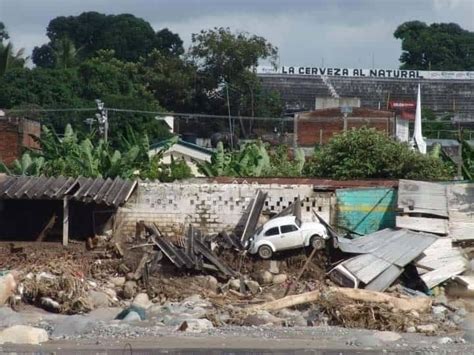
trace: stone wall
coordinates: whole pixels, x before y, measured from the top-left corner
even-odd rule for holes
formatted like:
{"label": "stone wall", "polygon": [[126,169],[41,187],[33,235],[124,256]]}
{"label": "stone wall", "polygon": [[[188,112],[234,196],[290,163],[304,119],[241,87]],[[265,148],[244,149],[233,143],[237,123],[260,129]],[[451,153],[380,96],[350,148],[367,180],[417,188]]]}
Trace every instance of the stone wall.
{"label": "stone wall", "polygon": [[335,199],[334,192],[314,192],[312,184],[303,184],[299,185],[287,184],[208,183],[194,182],[170,183],[148,182],[141,182],[138,187],[136,194],[126,205],[119,210],[118,219],[122,221],[122,230],[129,235],[134,233],[136,222],[140,220],[156,223],[161,230],[169,235],[178,235],[182,233],[185,226],[191,223],[200,228],[206,233],[217,233],[223,230],[232,230],[242,219],[251,201],[258,189],[268,193],[264,207],[264,211],[277,213],[300,197],[302,208],[302,220],[312,220],[312,208],[319,212],[326,220],[330,219]]}

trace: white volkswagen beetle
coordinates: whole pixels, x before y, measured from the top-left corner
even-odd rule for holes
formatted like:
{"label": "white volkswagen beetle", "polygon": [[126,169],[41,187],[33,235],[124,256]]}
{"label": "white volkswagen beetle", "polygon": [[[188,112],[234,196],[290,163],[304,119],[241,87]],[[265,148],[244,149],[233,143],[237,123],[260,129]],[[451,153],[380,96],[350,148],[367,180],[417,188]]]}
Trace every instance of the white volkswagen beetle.
{"label": "white volkswagen beetle", "polygon": [[268,259],[272,257],[273,253],[280,251],[305,247],[310,245],[317,249],[321,249],[325,247],[325,242],[329,237],[326,228],[318,222],[301,222],[296,216],[285,216],[272,219],[257,229],[253,236],[249,238],[248,242],[246,246],[250,254],[257,254],[263,259]]}

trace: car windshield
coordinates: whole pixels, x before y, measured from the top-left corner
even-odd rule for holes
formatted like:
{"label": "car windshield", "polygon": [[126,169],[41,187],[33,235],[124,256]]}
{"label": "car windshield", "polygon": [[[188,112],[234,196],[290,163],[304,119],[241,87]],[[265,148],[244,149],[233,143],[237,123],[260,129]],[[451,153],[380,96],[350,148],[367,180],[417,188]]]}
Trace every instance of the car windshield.
{"label": "car windshield", "polygon": [[302,223],[301,220],[300,220],[297,218],[295,218],[295,223],[298,227],[299,228],[300,228]]}
{"label": "car windshield", "polygon": [[258,227],[255,232],[254,234],[255,236],[259,235],[262,231],[263,227],[263,224],[262,226]]}

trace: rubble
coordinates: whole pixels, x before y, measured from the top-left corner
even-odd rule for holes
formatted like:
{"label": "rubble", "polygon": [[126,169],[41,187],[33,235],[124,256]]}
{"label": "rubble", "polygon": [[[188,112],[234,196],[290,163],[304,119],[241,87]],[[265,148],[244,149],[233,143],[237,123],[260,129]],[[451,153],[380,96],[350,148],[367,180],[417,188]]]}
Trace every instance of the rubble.
{"label": "rubble", "polygon": [[0,331],[0,344],[12,343],[13,344],[39,344],[48,341],[49,339],[47,332],[43,329],[28,326],[20,325],[15,325]]}
{"label": "rubble", "polygon": [[[322,222],[333,240],[322,250],[310,248],[286,251],[271,260],[264,260],[248,254],[240,242],[249,238],[257,225],[263,206],[262,194],[258,194],[246,218],[243,236],[226,230],[218,235],[205,235],[193,225],[189,225],[183,234],[172,238],[164,234],[152,223],[140,222],[135,236],[121,239],[110,233],[90,250],[86,250],[85,245],[71,245],[69,250],[42,247],[42,243],[20,246],[22,252],[10,248],[6,252],[8,262],[0,259],[0,268],[18,271],[18,280],[13,285],[11,273],[0,278],[6,285],[6,276],[12,286],[2,299],[6,300],[14,294],[24,302],[59,314],[74,314],[70,324],[63,323],[72,335],[75,329],[87,329],[99,321],[86,320],[78,315],[112,306],[120,307],[110,322],[121,335],[130,324],[146,327],[172,327],[173,331],[203,333],[224,326],[277,327],[336,326],[377,330],[376,336],[379,343],[397,342],[400,338],[399,332],[417,332],[425,334],[442,334],[456,329],[465,320],[466,312],[450,303],[440,287],[435,298],[425,295],[422,290],[392,285],[405,284],[403,278],[406,272],[436,261],[443,267],[448,263],[436,259],[436,253],[430,253],[430,245],[436,245],[439,239],[431,234],[414,232],[407,230],[384,230],[356,239],[341,237],[332,226]],[[343,266],[359,280],[358,288],[342,287],[344,282],[327,274],[335,264]],[[301,214],[300,203],[293,203],[284,213]],[[457,278],[466,288],[470,287],[471,277],[464,275]],[[58,337],[65,335],[57,329],[52,334]],[[315,212],[314,217],[322,220]],[[441,344],[449,344],[446,339]]]}

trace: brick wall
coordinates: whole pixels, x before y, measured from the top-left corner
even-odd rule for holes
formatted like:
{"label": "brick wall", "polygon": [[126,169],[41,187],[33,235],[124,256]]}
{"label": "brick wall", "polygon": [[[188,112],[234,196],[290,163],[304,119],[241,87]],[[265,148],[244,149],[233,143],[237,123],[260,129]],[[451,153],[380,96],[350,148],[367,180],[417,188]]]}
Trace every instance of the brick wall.
{"label": "brick wall", "polygon": [[8,165],[20,157],[24,148],[38,149],[39,147],[37,143],[31,138],[31,135],[40,136],[40,123],[38,122],[20,118],[6,118],[0,117],[0,160]]}
{"label": "brick wall", "polygon": [[[343,118],[341,117],[325,117],[323,118],[313,118],[310,120],[306,120],[302,119],[298,121],[298,145],[304,147],[314,147],[315,144],[326,144],[330,139],[334,135],[342,132],[344,127]],[[348,129],[365,127],[369,127],[391,134],[393,129],[393,125],[390,120],[390,118],[376,118],[348,117]]]}
{"label": "brick wall", "polygon": [[263,211],[278,212],[300,197],[302,206],[302,220],[311,220],[312,208],[319,212],[325,219],[329,220],[335,199],[333,192],[313,192],[313,185],[256,184],[236,183],[195,183],[189,182],[175,183],[143,182],[139,184],[135,198],[119,209],[118,216],[123,223],[123,229],[126,234],[134,234],[136,222],[140,220],[156,223],[161,230],[170,235],[182,234],[185,226],[191,223],[200,228],[206,233],[217,233],[223,230],[231,230],[238,224],[258,189],[268,193]]}

